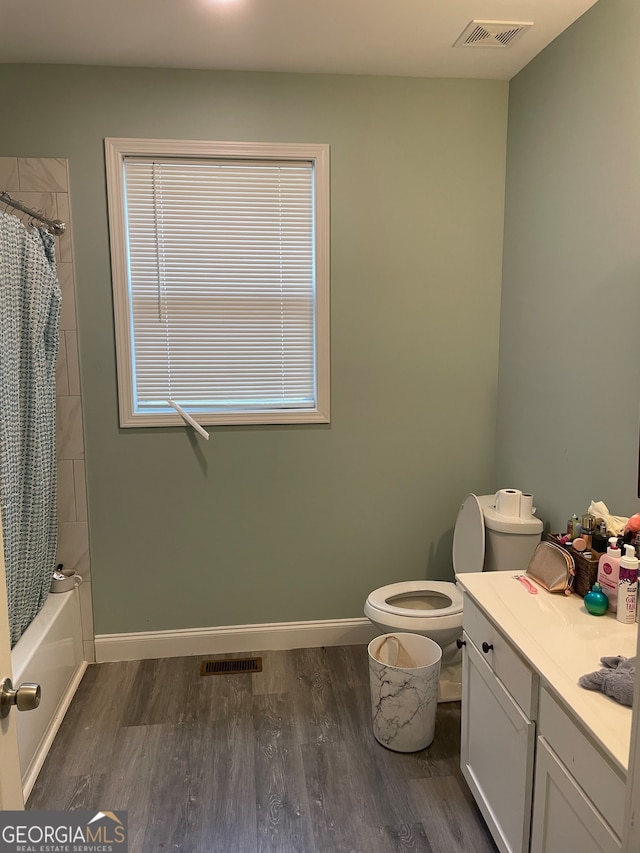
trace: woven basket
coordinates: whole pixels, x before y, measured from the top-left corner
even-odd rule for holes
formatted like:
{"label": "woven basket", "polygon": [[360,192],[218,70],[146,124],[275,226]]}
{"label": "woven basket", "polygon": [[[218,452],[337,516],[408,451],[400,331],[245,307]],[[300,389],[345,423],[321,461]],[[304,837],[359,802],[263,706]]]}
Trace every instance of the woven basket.
{"label": "woven basket", "polygon": [[600,555],[595,552],[591,552],[592,558],[585,557],[582,552],[578,551],[569,545],[561,545],[559,536],[549,533],[545,539],[565,549],[573,557],[575,565],[575,575],[573,587],[574,592],[583,597],[589,592],[597,579],[598,565]]}

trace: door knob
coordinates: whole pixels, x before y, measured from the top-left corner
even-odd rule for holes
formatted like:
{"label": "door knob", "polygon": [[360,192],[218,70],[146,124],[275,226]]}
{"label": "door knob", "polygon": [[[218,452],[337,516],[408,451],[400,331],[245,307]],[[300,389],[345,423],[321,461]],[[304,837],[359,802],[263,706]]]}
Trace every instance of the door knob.
{"label": "door knob", "polygon": [[461,650],[462,646],[466,645],[466,641],[460,638],[457,638],[456,641],[457,648]]}
{"label": "door knob", "polygon": [[482,650],[484,653],[488,653],[489,651],[493,649],[493,644],[487,643],[486,641],[482,643]]}
{"label": "door knob", "polygon": [[24,683],[14,690],[11,678],[5,678],[0,685],[0,718],[5,718],[14,705],[21,711],[33,710],[39,706],[41,695],[41,689],[39,684],[33,683]]}

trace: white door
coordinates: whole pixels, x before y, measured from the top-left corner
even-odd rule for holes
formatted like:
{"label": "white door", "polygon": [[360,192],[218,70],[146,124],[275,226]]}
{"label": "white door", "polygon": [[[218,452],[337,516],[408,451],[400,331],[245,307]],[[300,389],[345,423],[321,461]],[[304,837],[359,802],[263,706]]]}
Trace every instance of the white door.
{"label": "white door", "polygon": [[[4,719],[0,719],[0,810],[16,810],[24,808],[19,760],[16,721],[17,710],[13,709]],[[3,543],[1,519],[0,520],[0,682],[7,677],[12,678],[10,643]]]}

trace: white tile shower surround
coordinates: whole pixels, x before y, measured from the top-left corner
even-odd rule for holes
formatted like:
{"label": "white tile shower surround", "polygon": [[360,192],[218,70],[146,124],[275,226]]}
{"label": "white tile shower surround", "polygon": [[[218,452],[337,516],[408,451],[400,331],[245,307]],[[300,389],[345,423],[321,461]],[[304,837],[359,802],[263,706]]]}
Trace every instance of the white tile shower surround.
{"label": "white tile shower surround", "polygon": [[63,517],[72,521],[76,520],[75,490],[74,485],[73,464],[73,460],[59,460],[57,464],[58,509],[58,516]]}
{"label": "white tile shower surround", "polygon": [[60,317],[60,332],[76,330],[75,293],[73,267],[73,263],[63,262],[59,262],[57,265],[58,276],[62,294],[62,301]]}
{"label": "white tile shower surround", "polygon": [[68,459],[83,459],[84,455],[83,426],[82,421],[81,396],[66,396],[57,398],[57,451],[59,460]]}
{"label": "white tile shower surround", "polygon": [[67,160],[63,159],[53,158],[18,158],[19,189],[22,191],[68,192]]}
{"label": "white tile shower surround", "polygon": [[[0,190],[5,190],[26,204],[52,218],[59,218],[67,224],[66,234],[55,239],[57,267],[62,294],[60,326],[60,348],[56,373],[57,421],[58,501],[58,561],[82,574],[81,599],[84,652],[88,661],[95,660],[93,624],[91,605],[91,587],[84,456],[84,444],[77,336],[74,263],[73,259],[71,214],[69,198],[67,160],[60,158],[36,158],[0,157]],[[27,216],[11,211],[26,222]]]}
{"label": "white tile shower surround", "polygon": [[19,184],[18,165],[16,157],[0,157],[0,189],[10,192],[18,191],[20,189]]}

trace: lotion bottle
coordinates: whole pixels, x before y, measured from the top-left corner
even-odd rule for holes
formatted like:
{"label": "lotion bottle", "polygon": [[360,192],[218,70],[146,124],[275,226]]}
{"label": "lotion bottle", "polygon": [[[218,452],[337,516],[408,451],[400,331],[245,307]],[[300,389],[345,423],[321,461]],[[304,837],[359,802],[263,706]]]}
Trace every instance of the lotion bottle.
{"label": "lotion bottle", "polygon": [[613,536],[609,540],[609,545],[606,554],[601,555],[598,566],[598,575],[597,579],[603,591],[607,596],[609,600],[609,610],[613,612],[617,612],[617,602],[619,575],[621,554],[620,550],[617,546],[617,537]]}
{"label": "lotion bottle", "polygon": [[636,609],[639,562],[635,555],[635,549],[633,545],[625,544],[625,554],[620,560],[616,619],[621,622],[631,624],[635,622]]}

